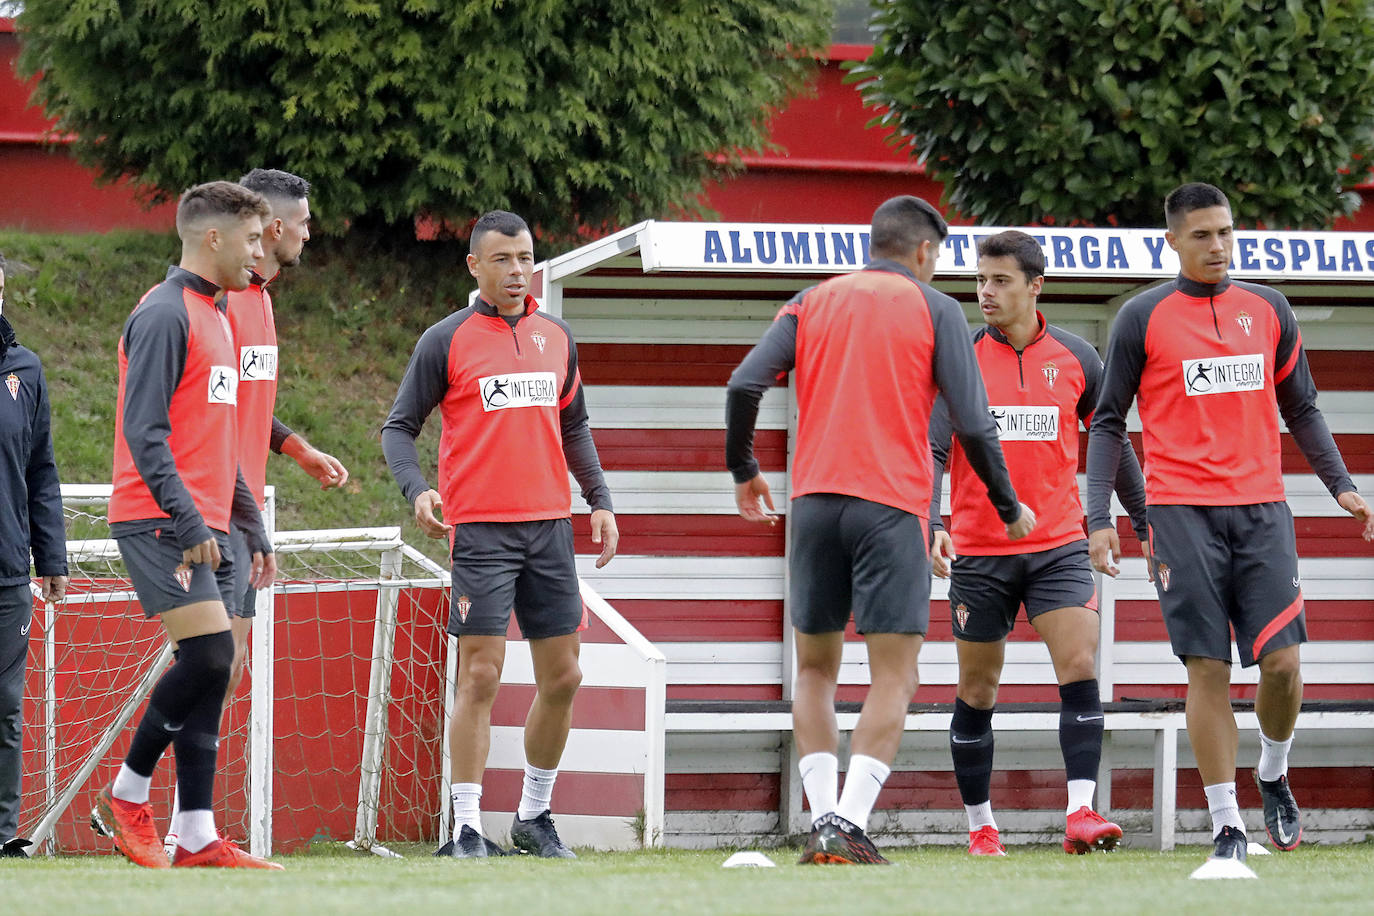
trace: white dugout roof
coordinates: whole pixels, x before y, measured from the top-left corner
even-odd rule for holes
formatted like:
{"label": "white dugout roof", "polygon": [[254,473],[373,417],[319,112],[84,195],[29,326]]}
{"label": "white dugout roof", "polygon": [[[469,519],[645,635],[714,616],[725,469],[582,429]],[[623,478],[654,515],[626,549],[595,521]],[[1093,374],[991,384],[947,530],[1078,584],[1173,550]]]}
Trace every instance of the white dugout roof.
{"label": "white dugout roof", "polygon": [[[830,276],[862,268],[868,259],[869,227],[865,225],[645,221],[539,264],[535,290],[547,310],[577,321],[579,340],[591,329],[593,338],[606,342],[644,340],[643,331],[630,328],[648,318],[711,319],[712,343],[755,343],[761,319],[771,319],[779,305],[801,289]],[[1374,309],[1341,307],[1369,305],[1374,279],[1374,233],[1237,231],[1231,276],[1270,284],[1283,292],[1295,308],[1308,346],[1374,350]],[[1121,304],[1135,294],[1177,274],[1178,262],[1161,229],[1071,229],[1020,227],[1043,244],[1047,262],[1046,284],[1040,303],[1049,320],[1104,346],[1108,324]],[[939,253],[934,285],[965,303],[970,318],[976,317],[974,279],[977,241],[1006,227],[952,227]],[[704,342],[680,319],[663,343],[677,336]],[[721,319],[741,319],[738,335],[722,330]],[[626,334],[616,333],[616,323],[626,324]]]}

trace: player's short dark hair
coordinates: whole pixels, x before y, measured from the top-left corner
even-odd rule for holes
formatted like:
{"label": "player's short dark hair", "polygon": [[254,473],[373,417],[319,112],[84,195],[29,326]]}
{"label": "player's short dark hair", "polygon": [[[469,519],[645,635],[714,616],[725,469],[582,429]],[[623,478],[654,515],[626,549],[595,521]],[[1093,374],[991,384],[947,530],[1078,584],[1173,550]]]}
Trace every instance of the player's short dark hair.
{"label": "player's short dark hair", "polygon": [[475,256],[481,238],[491,232],[497,232],[509,237],[514,237],[523,232],[530,233],[528,225],[519,215],[508,211],[494,210],[483,214],[475,223],[471,234],[469,252]]}
{"label": "player's short dark hair", "polygon": [[948,225],[934,206],[919,197],[904,195],[891,198],[879,206],[872,216],[870,250],[874,257],[906,256],[915,251],[924,240],[939,245],[948,235]]}
{"label": "player's short dark hair", "polygon": [[1012,256],[1028,282],[1045,274],[1046,262],[1042,246],[1031,236],[1018,230],[1007,230],[980,240],[978,247],[978,258]]}
{"label": "player's short dark hair", "polygon": [[226,181],[213,181],[189,188],[181,196],[178,202],[176,221],[178,234],[183,236],[188,230],[207,219],[230,217],[246,218],[255,214],[265,221],[271,218],[270,206],[262,195],[238,184]]}
{"label": "player's short dark hair", "polygon": [[266,197],[270,201],[275,200],[294,201],[308,198],[311,187],[308,181],[292,173],[276,169],[255,168],[239,179],[239,184]]}
{"label": "player's short dark hair", "polygon": [[1201,182],[1184,183],[1170,192],[1165,201],[1165,214],[1166,224],[1170,230],[1175,229],[1187,214],[1196,210],[1222,206],[1230,208],[1229,201],[1224,193],[1213,185]]}

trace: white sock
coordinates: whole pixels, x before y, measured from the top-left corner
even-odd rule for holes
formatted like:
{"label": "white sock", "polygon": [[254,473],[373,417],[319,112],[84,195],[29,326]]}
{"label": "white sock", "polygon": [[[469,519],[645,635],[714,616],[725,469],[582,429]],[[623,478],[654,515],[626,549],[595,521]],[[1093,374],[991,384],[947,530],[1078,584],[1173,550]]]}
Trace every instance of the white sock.
{"label": "white sock", "polygon": [[480,819],[480,801],[482,794],[482,784],[452,782],[450,791],[453,814],[453,833],[455,840],[463,825],[467,825],[480,834],[482,830]]}
{"label": "white sock", "polygon": [[516,814],[523,820],[531,820],[543,812],[551,808],[551,797],[558,769],[541,769],[526,763],[524,770],[522,794]]}
{"label": "white sock", "polygon": [[877,759],[863,755],[853,755],[850,759],[843,790],[835,813],[861,829],[866,830],[869,817],[878,795],[890,771],[889,767]]}
{"label": "white sock", "polygon": [[178,835],[177,828],[178,818],[181,812],[179,788],[174,788],[174,795],[168,834],[167,839],[168,843],[174,845]]}
{"label": "white sock", "polygon": [[980,804],[964,806],[969,822],[969,832],[972,833],[984,827],[989,826],[998,829],[993,815],[990,800]]}
{"label": "white sock", "polygon": [[1225,782],[1204,787],[1213,826],[1212,833],[1213,838],[1225,827],[1231,826],[1245,833],[1245,827],[1239,811],[1234,782]]}
{"label": "white sock", "polygon": [[213,811],[207,809],[180,811],[173,821],[173,831],[177,836],[177,845],[189,852],[198,852],[218,839],[214,821]]}
{"label": "white sock", "polygon": [[1288,770],[1288,756],[1293,740],[1292,734],[1286,741],[1276,741],[1259,732],[1261,750],[1259,763],[1256,770],[1258,778],[1268,782],[1274,781],[1286,775]]}
{"label": "white sock", "polygon": [[812,819],[813,826],[822,816],[834,813],[837,805],[838,787],[838,762],[835,754],[827,752],[816,752],[803,756],[799,762],[799,770]]}
{"label": "white sock", "polygon": [[1067,781],[1068,799],[1067,814],[1071,814],[1083,807],[1092,808],[1093,798],[1096,786],[1096,780],[1077,779]]}
{"label": "white sock", "polygon": [[150,791],[151,776],[141,776],[130,769],[127,764],[122,764],[113,782],[111,792],[114,797],[123,801],[136,804],[144,804],[148,803]]}

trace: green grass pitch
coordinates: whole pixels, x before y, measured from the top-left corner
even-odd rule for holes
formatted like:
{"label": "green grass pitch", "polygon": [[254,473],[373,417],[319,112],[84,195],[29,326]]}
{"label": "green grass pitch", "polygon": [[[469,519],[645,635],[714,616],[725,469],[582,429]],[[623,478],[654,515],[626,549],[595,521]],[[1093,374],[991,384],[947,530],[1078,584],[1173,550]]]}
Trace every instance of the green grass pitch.
{"label": "green grass pitch", "polygon": [[1192,881],[1187,877],[1207,853],[1197,846],[1166,853],[1126,849],[1076,858],[1051,847],[1014,847],[1006,859],[971,859],[960,849],[945,847],[889,851],[895,867],[798,867],[793,849],[767,850],[777,868],[722,869],[727,851],[658,850],[628,853],[586,853],[575,862],[512,858],[481,862],[433,859],[424,848],[407,848],[405,860],[383,859],[342,850],[281,857],[287,872],[142,871],[115,856],[78,856],[26,861],[0,860],[0,899],[5,913],[115,916],[183,913],[258,916],[281,913],[330,914],[596,914],[643,913],[684,914],[949,913],[953,914],[1070,913],[1116,914],[1146,913],[1255,914],[1350,913],[1366,911],[1374,897],[1374,842],[1341,846],[1304,846],[1294,852],[1249,859],[1260,880]]}

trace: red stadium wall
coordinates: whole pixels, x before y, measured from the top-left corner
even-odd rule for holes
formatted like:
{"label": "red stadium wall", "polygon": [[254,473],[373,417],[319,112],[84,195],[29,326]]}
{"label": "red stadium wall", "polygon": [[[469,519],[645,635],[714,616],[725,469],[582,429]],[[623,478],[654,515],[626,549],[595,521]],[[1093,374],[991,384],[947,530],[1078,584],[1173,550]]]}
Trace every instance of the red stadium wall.
{"label": "red stadium wall", "polygon": [[[819,70],[812,91],[793,100],[770,120],[770,139],[779,149],[746,158],[742,174],[707,189],[706,202],[726,221],[756,221],[866,223],[877,204],[896,194],[915,194],[935,202],[944,190],[905,154],[888,145],[889,130],[866,127],[874,112],[865,109],[856,88],[844,82],[843,62],[865,58],[867,46],[835,45]],[[174,211],[168,203],[147,211],[125,184],[96,186],[93,173],[72,160],[61,144],[46,146],[42,140],[49,121],[27,103],[31,87],[18,79],[13,66],[19,47],[12,20],[0,17],[0,188],[0,226],[34,231],[97,232],[120,228],[169,229]],[[1374,230],[1374,206],[1365,206],[1352,218],[1335,226],[1339,229]],[[1374,182],[1360,188],[1366,200],[1374,199]]]}

